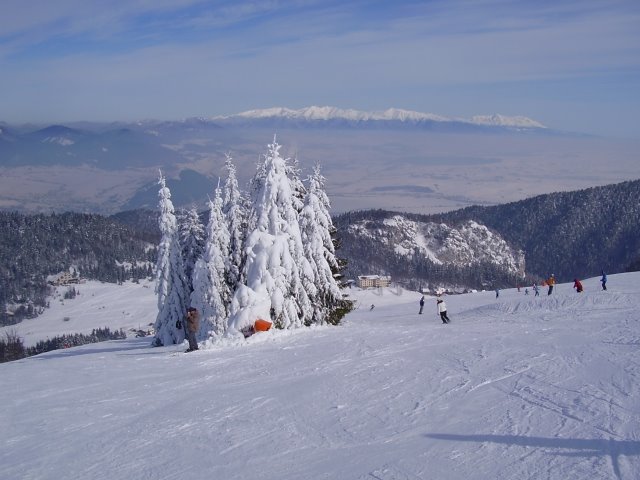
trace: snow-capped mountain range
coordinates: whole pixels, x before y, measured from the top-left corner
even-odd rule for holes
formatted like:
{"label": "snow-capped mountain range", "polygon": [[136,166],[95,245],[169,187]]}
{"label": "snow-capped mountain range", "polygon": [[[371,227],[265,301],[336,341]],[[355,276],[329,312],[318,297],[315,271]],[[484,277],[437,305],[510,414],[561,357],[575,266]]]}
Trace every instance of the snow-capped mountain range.
{"label": "snow-capped mountain range", "polygon": [[244,111],[235,115],[213,117],[211,120],[215,122],[263,120],[287,120],[316,122],[320,121],[327,122],[336,120],[356,123],[371,122],[395,122],[407,124],[418,124],[430,122],[451,123],[459,123],[480,126],[534,129],[544,129],[548,127],[535,120],[522,116],[506,116],[498,114],[474,116],[470,119],[449,117],[428,113],[392,108],[382,111],[374,111],[370,112],[351,109],[344,109],[328,106],[313,106],[296,110],[282,107]]}
{"label": "snow-capped mountain range", "polygon": [[[197,172],[206,180],[215,181],[228,152],[237,164],[240,183],[249,181],[255,170],[255,161],[277,133],[289,157],[300,155],[322,165],[335,212],[374,208],[423,214],[440,212],[477,204],[488,205],[518,200],[538,194],[610,184],[637,178],[637,145],[610,139],[589,137],[560,132],[527,117],[481,115],[463,119],[399,109],[371,112],[331,107],[310,107],[298,110],[280,107],[261,110],[251,110],[226,116],[193,117],[182,120],[144,120],[136,122],[75,122],[63,125],[11,125],[0,121],[0,208],[14,208],[24,211],[85,211],[111,213],[150,205],[135,199],[156,185],[158,168],[166,172],[169,179],[177,179],[185,168]],[[211,192],[198,190],[194,196],[203,204]],[[524,174],[528,167],[534,168],[536,175]]]}

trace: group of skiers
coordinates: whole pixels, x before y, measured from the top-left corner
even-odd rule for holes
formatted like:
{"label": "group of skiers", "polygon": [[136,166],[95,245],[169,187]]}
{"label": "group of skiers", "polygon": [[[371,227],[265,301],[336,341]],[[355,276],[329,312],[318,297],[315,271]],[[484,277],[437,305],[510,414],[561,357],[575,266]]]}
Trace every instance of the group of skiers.
{"label": "group of skiers", "polygon": [[[449,324],[450,320],[447,314],[446,304],[439,294],[437,297],[437,308],[443,324]],[[553,291],[556,281],[554,274],[552,273],[548,278],[542,282],[542,286],[548,286],[547,295],[551,295]],[[583,285],[579,279],[575,278],[573,287],[579,293],[583,292]],[[602,276],[600,280],[602,286],[602,290],[607,290],[606,284],[607,282],[606,272],[602,271]],[[425,298],[424,295],[420,298],[419,305],[420,305],[419,314],[423,314],[423,310],[425,303]],[[539,296],[539,291],[540,289],[536,282],[533,282],[532,288],[535,294],[534,296]],[[499,298],[500,291],[497,287],[495,290],[496,298]],[[525,288],[525,294],[528,295],[529,291]],[[520,287],[518,287],[518,291],[520,291]]]}
{"label": "group of skiers", "polygon": [[[451,322],[447,314],[446,304],[442,298],[438,294],[437,301],[437,310],[441,318],[443,324],[447,324]],[[419,302],[420,307],[419,314],[422,314],[425,302],[425,298],[423,294]]]}
{"label": "group of skiers", "polygon": [[[551,274],[547,280],[543,281],[542,285],[548,286],[547,295],[551,295],[556,282],[554,274]],[[582,283],[578,278],[574,278],[574,283],[573,288],[575,288],[577,293],[581,293],[584,289]],[[602,290],[607,290],[606,284],[607,282],[607,277],[606,273],[602,270],[602,276],[600,280],[602,286]],[[535,296],[539,296],[539,287],[536,282],[534,282],[532,288],[535,292]],[[528,294],[528,289],[525,289],[525,294]],[[495,292],[498,292],[497,288]],[[497,299],[498,294],[496,294]]]}

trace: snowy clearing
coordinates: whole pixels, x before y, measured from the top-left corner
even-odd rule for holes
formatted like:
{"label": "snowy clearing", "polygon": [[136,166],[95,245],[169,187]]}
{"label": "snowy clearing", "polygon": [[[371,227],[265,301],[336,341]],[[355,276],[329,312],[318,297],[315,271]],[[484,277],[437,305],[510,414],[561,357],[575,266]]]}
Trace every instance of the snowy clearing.
{"label": "snowy clearing", "polygon": [[[434,298],[426,297],[425,314],[418,315],[419,293],[394,290],[349,291],[360,307],[346,317],[343,326],[259,333],[245,341],[222,344],[215,349],[183,354],[184,346],[149,348],[150,337],[109,342],[56,351],[1,365],[0,470],[1,479],[372,479],[635,479],[640,469],[640,273],[610,275],[607,292],[601,291],[597,278],[584,280],[585,292],[577,295],[570,284],[561,284],[550,298],[504,289],[497,300],[493,291],[446,297],[451,325],[441,325]],[[93,305],[100,292],[84,293],[65,304],[88,312],[104,303],[116,329],[127,311],[144,325],[155,318],[154,288],[103,285],[104,299]],[[60,334],[52,327],[63,323],[59,316],[79,316],[52,310],[33,322],[50,322],[48,335]],[[119,304],[129,291],[136,293],[138,311]]]}
{"label": "snowy clearing", "polygon": [[[5,332],[15,332],[22,338],[25,347],[35,346],[37,342],[65,334],[90,334],[93,329],[107,327],[113,332],[121,328],[130,336],[130,329],[148,330],[155,321],[157,313],[157,301],[154,292],[154,281],[141,280],[140,283],[127,282],[121,285],[92,281],[75,285],[55,287],[55,293],[50,299],[50,308],[45,309],[43,313],[34,319],[27,319],[16,325],[4,327],[0,327],[0,335],[4,336]],[[71,299],[64,299],[64,295],[70,287],[78,291],[78,297]]]}

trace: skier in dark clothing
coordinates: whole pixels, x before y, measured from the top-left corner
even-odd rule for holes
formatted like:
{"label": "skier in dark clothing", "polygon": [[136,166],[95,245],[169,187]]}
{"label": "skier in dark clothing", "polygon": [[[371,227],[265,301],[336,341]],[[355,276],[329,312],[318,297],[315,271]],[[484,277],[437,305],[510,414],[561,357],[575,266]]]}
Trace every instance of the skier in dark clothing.
{"label": "skier in dark clothing", "polygon": [[419,301],[420,308],[419,310],[419,314],[422,314],[423,312],[423,308],[425,303],[424,294]]}
{"label": "skier in dark clothing", "polygon": [[439,312],[441,319],[443,324],[447,324],[451,322],[447,315],[446,305],[444,301],[440,298],[438,298],[437,301],[438,312]]}
{"label": "skier in dark clothing", "polygon": [[603,269],[602,273],[602,277],[600,281],[601,281],[602,286],[602,290],[607,290],[606,285],[607,281],[607,277]]}

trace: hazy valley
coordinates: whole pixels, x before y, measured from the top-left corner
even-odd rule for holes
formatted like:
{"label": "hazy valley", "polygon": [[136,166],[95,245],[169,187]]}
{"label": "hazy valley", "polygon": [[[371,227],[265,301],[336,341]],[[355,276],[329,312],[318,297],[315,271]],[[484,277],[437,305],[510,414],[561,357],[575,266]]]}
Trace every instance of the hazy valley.
{"label": "hazy valley", "polygon": [[155,206],[158,168],[166,174],[177,206],[203,203],[217,183],[227,152],[234,158],[242,185],[254,174],[256,162],[276,134],[286,156],[299,159],[306,173],[312,164],[321,163],[334,213],[373,208],[424,214],[443,212],[472,205],[491,205],[519,200],[539,194],[604,185],[640,177],[637,141],[579,135],[549,130],[531,119],[479,117],[479,121],[460,121],[413,112],[381,119],[365,112],[351,112],[351,117],[321,110],[324,116],[294,115],[283,109],[253,112],[237,116],[167,122],[154,121],[109,124],[77,123],[66,126],[12,126],[0,123],[0,207],[25,212],[80,211],[110,214],[129,209]]}

